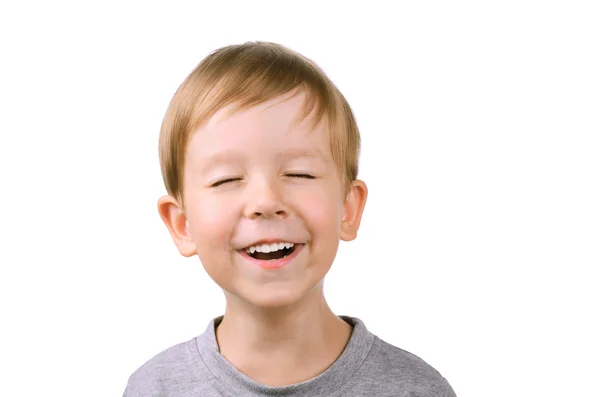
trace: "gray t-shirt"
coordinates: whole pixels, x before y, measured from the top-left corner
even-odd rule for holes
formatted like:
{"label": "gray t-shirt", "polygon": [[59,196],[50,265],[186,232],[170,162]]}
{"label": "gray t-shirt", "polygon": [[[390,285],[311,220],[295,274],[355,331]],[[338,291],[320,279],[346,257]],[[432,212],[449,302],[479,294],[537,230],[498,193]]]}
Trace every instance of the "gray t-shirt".
{"label": "gray t-shirt", "polygon": [[405,396],[410,397],[457,397],[450,385],[440,373],[418,357],[383,341],[369,331],[361,320],[355,317],[339,316],[353,326],[352,334],[342,354],[325,372],[314,378],[294,385],[273,387],[260,384],[241,373],[219,353],[214,329],[223,317],[213,319],[203,334],[189,341],[173,346],[152,358],[131,375],[123,397],[260,397],[264,396],[313,397]]}

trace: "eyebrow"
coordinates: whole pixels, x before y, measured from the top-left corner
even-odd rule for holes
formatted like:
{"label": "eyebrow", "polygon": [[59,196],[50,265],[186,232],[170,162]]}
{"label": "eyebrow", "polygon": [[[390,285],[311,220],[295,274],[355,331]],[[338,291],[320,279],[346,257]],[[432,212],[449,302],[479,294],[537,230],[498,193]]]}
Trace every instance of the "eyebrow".
{"label": "eyebrow", "polygon": [[326,161],[327,158],[321,150],[317,148],[296,148],[292,149],[289,149],[280,153],[278,157],[290,158],[307,157],[315,158],[320,159]]}
{"label": "eyebrow", "polygon": [[197,164],[198,170],[201,173],[206,173],[215,167],[221,164],[225,164],[239,161],[243,158],[240,154],[234,151],[227,151],[223,152],[219,152],[211,154],[206,157],[201,159]]}
{"label": "eyebrow", "polygon": [[[236,162],[241,162],[245,159],[243,153],[236,151],[225,151],[208,155],[208,156],[200,161],[199,173],[207,173],[211,169],[221,164],[226,164]],[[312,158],[327,162],[327,158],[321,150],[317,148],[295,148],[291,149],[288,149],[279,153],[277,157],[281,159],[292,159],[305,157]]]}

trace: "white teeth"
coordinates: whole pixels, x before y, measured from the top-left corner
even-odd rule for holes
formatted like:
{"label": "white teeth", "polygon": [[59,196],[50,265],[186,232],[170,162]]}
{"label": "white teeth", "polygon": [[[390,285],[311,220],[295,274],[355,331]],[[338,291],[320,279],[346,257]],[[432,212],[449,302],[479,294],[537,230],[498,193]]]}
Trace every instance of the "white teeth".
{"label": "white teeth", "polygon": [[251,254],[255,252],[268,253],[272,252],[286,248],[290,248],[294,246],[294,244],[293,243],[283,242],[279,242],[281,243],[266,244],[253,246],[246,249],[247,252]]}

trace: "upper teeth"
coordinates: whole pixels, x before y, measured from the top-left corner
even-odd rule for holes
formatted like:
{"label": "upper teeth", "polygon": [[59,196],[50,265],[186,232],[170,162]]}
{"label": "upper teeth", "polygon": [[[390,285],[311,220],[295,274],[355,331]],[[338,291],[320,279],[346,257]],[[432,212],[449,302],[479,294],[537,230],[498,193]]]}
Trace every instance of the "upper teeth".
{"label": "upper teeth", "polygon": [[247,248],[246,251],[250,253],[259,252],[264,253],[268,253],[272,252],[286,248],[290,248],[294,246],[294,244],[293,243],[281,242],[282,243],[265,244],[261,245],[257,245]]}

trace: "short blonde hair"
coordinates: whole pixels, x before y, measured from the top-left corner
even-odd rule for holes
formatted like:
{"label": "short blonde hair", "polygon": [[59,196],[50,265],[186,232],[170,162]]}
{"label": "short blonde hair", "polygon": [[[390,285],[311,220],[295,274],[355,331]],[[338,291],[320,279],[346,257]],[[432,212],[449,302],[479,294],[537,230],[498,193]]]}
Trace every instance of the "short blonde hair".
{"label": "short blonde hair", "polygon": [[357,178],[360,147],[360,134],[352,110],[343,95],[316,64],[298,53],[278,44],[266,42],[250,42],[217,49],[201,61],[178,88],[170,103],[161,127],[159,142],[159,156],[162,175],[167,192],[183,206],[183,169],[187,144],[193,132],[202,126],[219,110],[230,105],[234,106],[233,111],[243,110],[292,92],[303,92],[306,96],[303,119],[315,112],[312,120],[315,126],[325,117],[327,118],[331,153],[347,193],[351,182]]}

